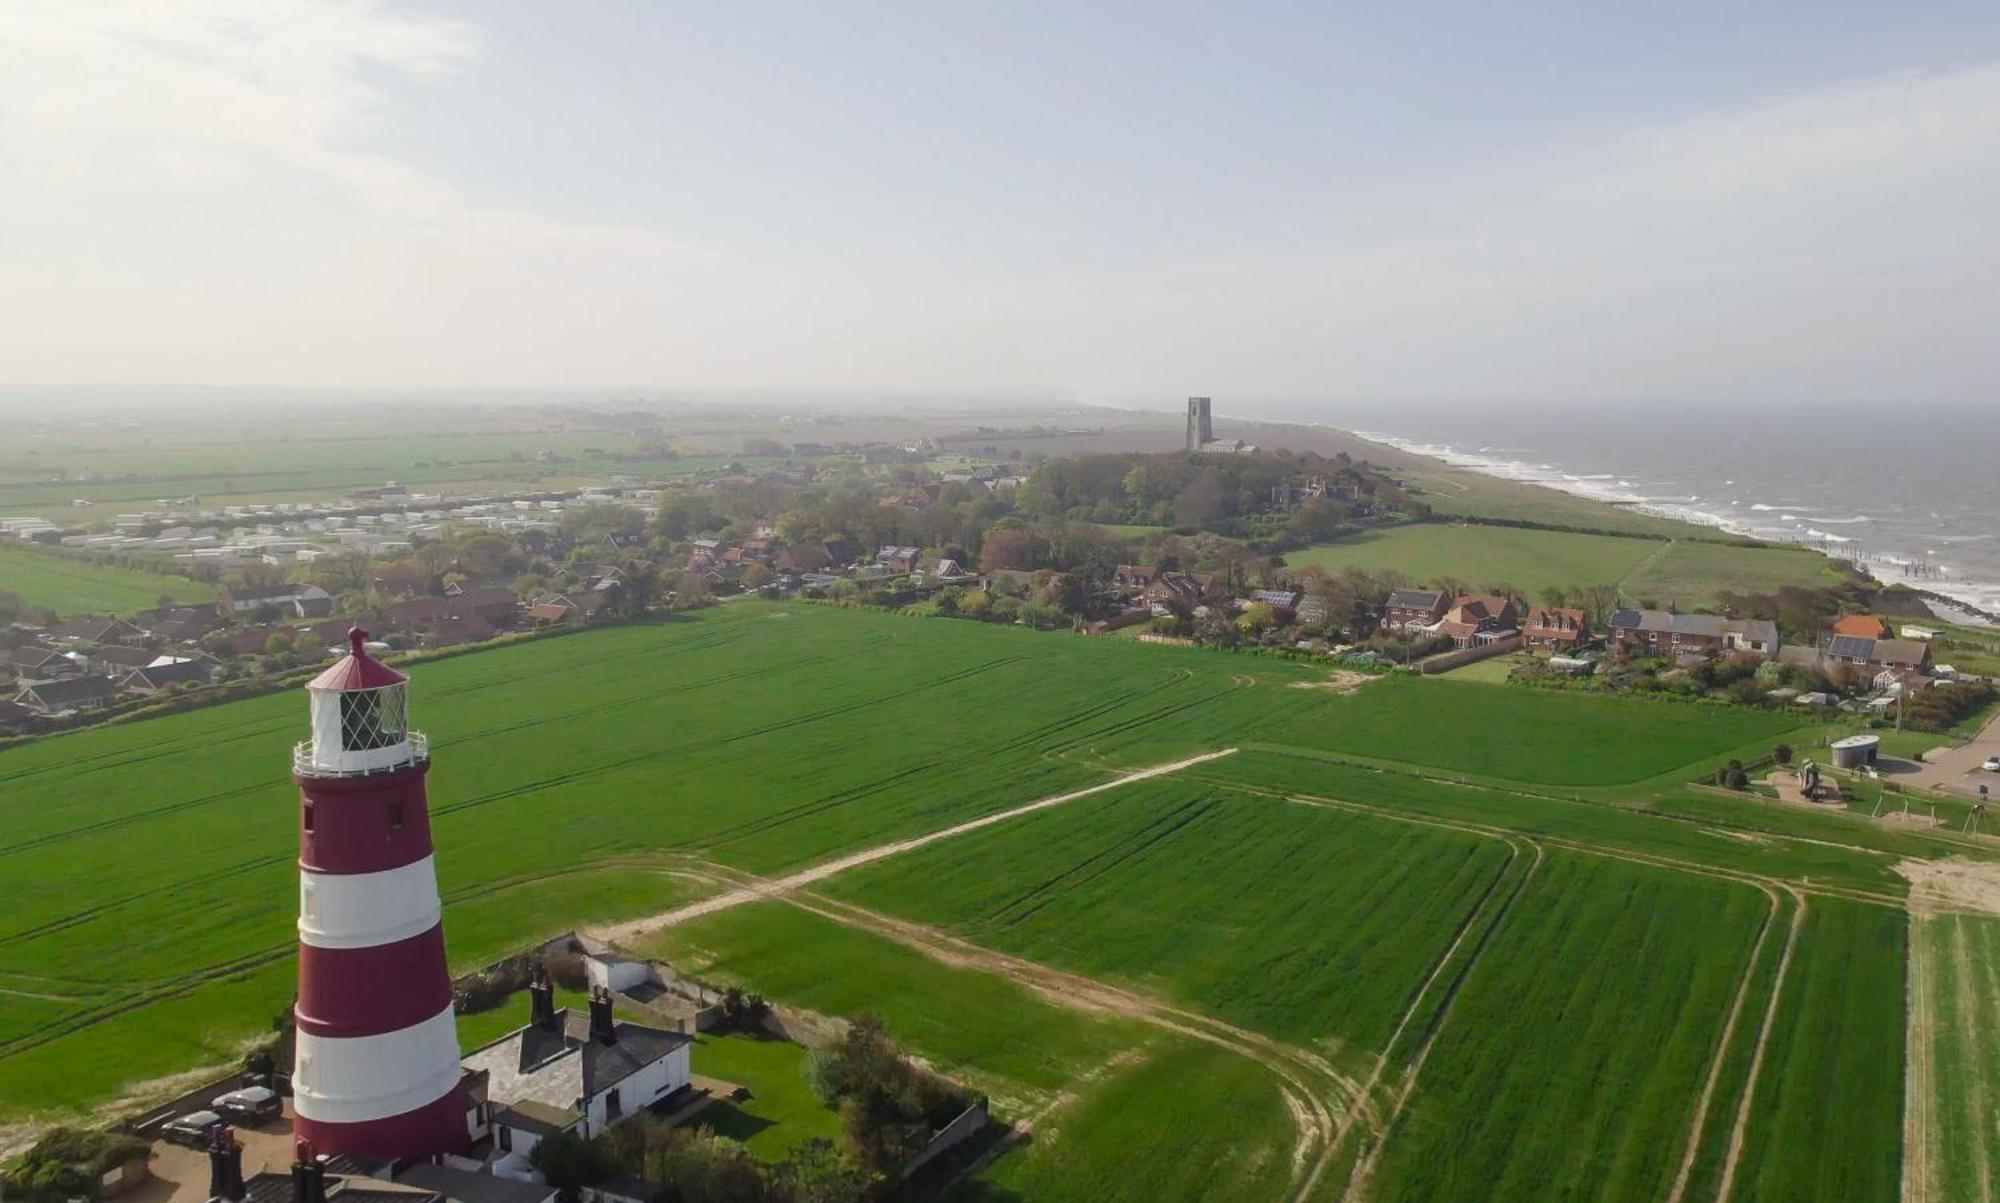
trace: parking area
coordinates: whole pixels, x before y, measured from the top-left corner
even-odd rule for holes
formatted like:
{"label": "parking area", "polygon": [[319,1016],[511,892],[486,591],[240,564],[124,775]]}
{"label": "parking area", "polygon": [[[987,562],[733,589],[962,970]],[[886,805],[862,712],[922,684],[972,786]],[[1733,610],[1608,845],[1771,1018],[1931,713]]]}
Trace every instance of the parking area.
{"label": "parking area", "polygon": [[2000,798],[2000,773],[1984,771],[1980,766],[1990,757],[2000,756],[2000,715],[1996,715],[1973,739],[1964,745],[1940,751],[1920,765],[1912,779],[1913,783],[1976,799],[1981,785],[1986,786],[1993,797]]}

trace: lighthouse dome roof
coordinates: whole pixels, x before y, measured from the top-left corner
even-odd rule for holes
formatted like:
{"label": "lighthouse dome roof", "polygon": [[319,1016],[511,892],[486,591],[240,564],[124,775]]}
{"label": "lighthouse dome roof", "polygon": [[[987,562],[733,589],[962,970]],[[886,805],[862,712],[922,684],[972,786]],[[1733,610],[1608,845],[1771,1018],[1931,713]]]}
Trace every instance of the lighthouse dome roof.
{"label": "lighthouse dome roof", "polygon": [[407,682],[406,676],[370,657],[363,646],[369,633],[356,626],[348,631],[351,652],[306,684],[308,690],[324,692],[346,692],[378,689]]}

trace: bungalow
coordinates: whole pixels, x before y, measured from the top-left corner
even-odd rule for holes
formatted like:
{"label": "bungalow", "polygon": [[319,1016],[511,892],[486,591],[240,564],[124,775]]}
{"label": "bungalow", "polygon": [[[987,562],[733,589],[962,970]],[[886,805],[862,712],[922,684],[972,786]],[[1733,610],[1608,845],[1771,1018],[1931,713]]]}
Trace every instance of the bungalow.
{"label": "bungalow", "polygon": [[1380,625],[1386,630],[1402,632],[1417,629],[1427,629],[1442,620],[1450,604],[1448,597],[1440,591],[1413,589],[1398,589],[1391,592],[1385,604]]}
{"label": "bungalow", "polygon": [[116,698],[113,683],[107,678],[99,676],[82,676],[63,680],[28,682],[15,694],[13,701],[40,714],[50,714],[68,711],[94,711],[110,706]]}
{"label": "bungalow", "polygon": [[1509,637],[1517,633],[1518,620],[1514,603],[1509,599],[1491,595],[1465,595],[1456,599],[1441,621],[1434,628],[1438,633],[1449,636],[1456,647],[1463,649]]}
{"label": "bungalow", "polygon": [[127,692],[150,695],[172,686],[197,686],[212,683],[217,666],[211,661],[181,660],[170,663],[155,665],[135,670],[121,679],[120,688]]}
{"label": "bungalow", "polygon": [[248,614],[268,607],[273,611],[288,612],[297,617],[328,617],[333,610],[331,595],[317,585],[272,585],[268,586],[225,586],[220,592],[217,612],[226,617]]}
{"label": "bungalow", "polygon": [[133,624],[121,619],[107,617],[78,619],[56,626],[47,633],[52,641],[72,646],[107,644],[137,644],[146,638],[146,632]]}
{"label": "bungalow", "polygon": [[567,620],[572,608],[566,599],[559,597],[553,600],[538,602],[529,606],[526,612],[527,617],[534,626],[540,627],[560,624]]}
{"label": "bungalow", "polygon": [[1555,653],[1573,650],[1590,638],[1588,615],[1580,608],[1536,606],[1530,609],[1524,631],[1526,646],[1531,649]]}
{"label": "bungalow", "polygon": [[603,987],[592,988],[587,1014],[554,1007],[554,987],[543,970],[529,986],[530,1023],[465,1056],[462,1069],[486,1074],[491,1129],[497,1158],[490,1168],[497,1175],[514,1178],[529,1170],[529,1154],[541,1140],[558,1132],[573,1132],[588,1139],[686,1089],[691,1081],[689,1058],[692,1038],[681,1033],[614,1019],[613,995]]}

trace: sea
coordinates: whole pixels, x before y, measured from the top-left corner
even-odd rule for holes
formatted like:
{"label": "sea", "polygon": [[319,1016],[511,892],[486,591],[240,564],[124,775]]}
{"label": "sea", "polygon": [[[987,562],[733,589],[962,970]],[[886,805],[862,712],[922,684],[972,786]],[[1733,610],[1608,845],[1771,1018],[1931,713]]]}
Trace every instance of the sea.
{"label": "sea", "polygon": [[1903,582],[1959,604],[1940,617],[2000,622],[2000,404],[1730,405],[1657,402],[1584,405],[1357,408],[1316,418],[1383,443],[1492,475],[1529,482],[1755,538],[1801,544],[1855,562],[1885,583]]}

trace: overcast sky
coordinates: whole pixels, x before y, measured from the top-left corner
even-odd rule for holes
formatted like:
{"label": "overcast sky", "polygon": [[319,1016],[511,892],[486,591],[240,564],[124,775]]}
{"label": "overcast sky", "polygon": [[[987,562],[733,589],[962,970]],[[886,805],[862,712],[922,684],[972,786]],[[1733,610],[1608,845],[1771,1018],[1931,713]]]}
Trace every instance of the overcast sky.
{"label": "overcast sky", "polygon": [[333,3],[326,0],[10,0],[0,6],[0,382],[974,393],[1165,405],[1190,392],[1292,405],[1380,398],[2000,400],[2000,9],[1989,3],[1415,3],[1396,5],[1021,3]]}

